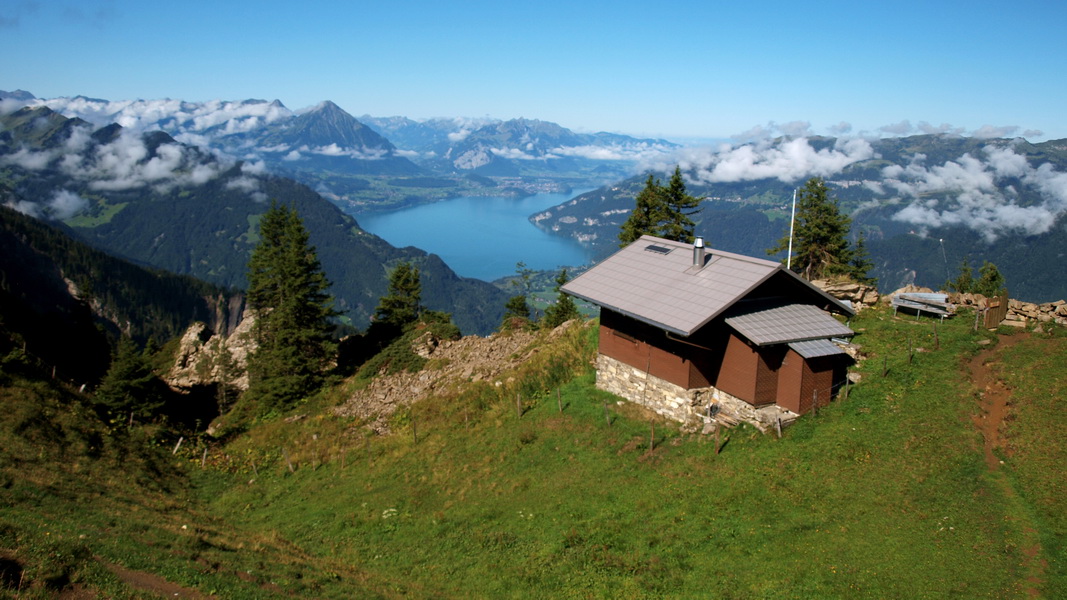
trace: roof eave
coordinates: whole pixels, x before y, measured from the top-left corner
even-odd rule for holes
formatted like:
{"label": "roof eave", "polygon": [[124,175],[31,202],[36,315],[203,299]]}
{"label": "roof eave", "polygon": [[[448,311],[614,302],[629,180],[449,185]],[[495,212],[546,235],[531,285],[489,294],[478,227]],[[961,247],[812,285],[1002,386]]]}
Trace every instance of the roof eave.
{"label": "roof eave", "polygon": [[691,333],[648,318],[624,309],[606,304],[584,295],[571,292],[566,292],[570,295],[601,307],[601,309],[607,309],[638,321],[672,333],[688,337]]}

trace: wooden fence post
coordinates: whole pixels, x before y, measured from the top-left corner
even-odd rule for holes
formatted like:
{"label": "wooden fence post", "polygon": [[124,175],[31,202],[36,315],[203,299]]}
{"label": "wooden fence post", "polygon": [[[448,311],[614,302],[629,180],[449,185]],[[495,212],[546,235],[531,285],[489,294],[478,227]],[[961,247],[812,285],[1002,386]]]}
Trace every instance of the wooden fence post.
{"label": "wooden fence post", "polygon": [[558,410],[561,415],[562,412],[561,392],[559,388],[557,388],[557,398]]}
{"label": "wooden fence post", "polygon": [[295,473],[295,470],[288,453],[284,446],[282,449],[283,455],[287,463],[288,469],[290,473]]}
{"label": "wooden fence post", "polygon": [[522,411],[521,394],[516,393],[516,403],[517,415],[520,419],[522,416]]}
{"label": "wooden fence post", "polygon": [[172,452],[172,455],[176,455],[177,452],[181,445],[184,440],[184,436],[180,436],[179,439]]}

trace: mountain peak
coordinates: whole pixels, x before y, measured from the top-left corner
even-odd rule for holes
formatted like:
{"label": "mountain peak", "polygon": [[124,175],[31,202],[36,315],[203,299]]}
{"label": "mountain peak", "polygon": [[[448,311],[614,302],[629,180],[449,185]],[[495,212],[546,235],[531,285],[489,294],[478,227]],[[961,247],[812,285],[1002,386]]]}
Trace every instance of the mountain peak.
{"label": "mountain peak", "polygon": [[351,117],[348,113],[330,100],[324,100],[307,112],[310,113],[324,113],[328,114],[335,113],[339,113]]}

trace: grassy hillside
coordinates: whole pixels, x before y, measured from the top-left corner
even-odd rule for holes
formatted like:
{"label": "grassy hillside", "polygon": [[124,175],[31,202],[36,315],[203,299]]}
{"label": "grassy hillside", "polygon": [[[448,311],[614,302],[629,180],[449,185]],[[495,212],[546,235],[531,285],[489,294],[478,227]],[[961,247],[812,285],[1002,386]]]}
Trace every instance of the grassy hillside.
{"label": "grassy hillside", "polygon": [[[4,483],[0,491],[0,553],[5,593],[31,597],[77,584],[109,598],[136,594],[116,572],[155,573],[190,592],[236,598],[303,597],[802,598],[1050,598],[1067,596],[1062,444],[1056,434],[1065,421],[1055,399],[1062,396],[1067,353],[1065,333],[1014,333],[1010,345],[990,332],[972,332],[966,315],[940,325],[875,309],[852,321],[866,358],[856,369],[862,382],[816,416],[807,415],[778,439],[745,427],[725,431],[717,448],[713,437],[690,435],[594,388],[589,362],[595,350],[594,328],[574,328],[541,342],[540,350],[512,374],[455,388],[393,415],[390,436],[373,436],[359,420],[333,417],[330,411],[365,383],[355,377],[311,402],[289,418],[261,424],[223,445],[188,439],[173,456],[174,441],[148,429],[99,426],[57,450],[40,431],[68,431],[69,410],[45,408],[40,427],[6,416],[0,434]],[[1008,385],[1011,401],[992,465],[986,459],[979,427],[985,394],[969,382],[975,364]],[[6,378],[5,404],[21,405],[20,395],[37,393],[32,405],[75,405],[76,397]],[[125,451],[135,458],[127,469],[114,468]]]}

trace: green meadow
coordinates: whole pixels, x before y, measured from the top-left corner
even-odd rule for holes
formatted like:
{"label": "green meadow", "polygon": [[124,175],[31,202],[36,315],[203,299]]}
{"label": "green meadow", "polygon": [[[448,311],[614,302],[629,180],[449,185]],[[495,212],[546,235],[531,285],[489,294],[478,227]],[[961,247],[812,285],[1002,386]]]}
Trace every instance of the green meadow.
{"label": "green meadow", "polygon": [[[95,423],[79,411],[78,393],[5,373],[0,499],[0,591],[12,598],[43,598],[71,588],[104,597],[155,598],[161,586],[132,583],[129,571],[161,578],[191,594],[224,598],[1067,598],[1064,536],[1067,532],[1062,404],[1067,368],[1067,337],[1061,328],[1047,332],[974,331],[966,314],[944,322],[896,316],[884,308],[865,311],[851,323],[864,358],[852,369],[861,379],[816,415],[806,415],[779,437],[743,425],[714,436],[693,434],[594,388],[595,327],[571,327],[565,334],[542,339],[539,352],[500,384],[473,382],[393,415],[390,435],[374,435],[358,420],[337,418],[330,411],[362,383],[353,377],[282,418],[259,424],[223,443],[202,438],[178,442],[149,427]],[[974,417],[981,414],[981,391],[972,385],[967,367],[978,354],[1013,393],[995,469],[988,465]],[[1001,353],[1003,335],[1024,336]]]}

